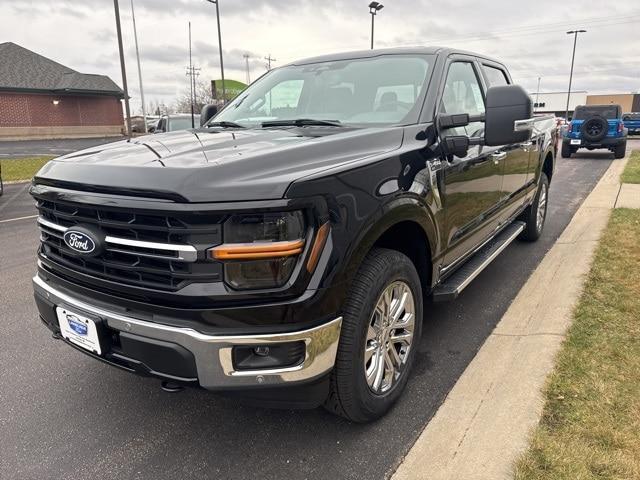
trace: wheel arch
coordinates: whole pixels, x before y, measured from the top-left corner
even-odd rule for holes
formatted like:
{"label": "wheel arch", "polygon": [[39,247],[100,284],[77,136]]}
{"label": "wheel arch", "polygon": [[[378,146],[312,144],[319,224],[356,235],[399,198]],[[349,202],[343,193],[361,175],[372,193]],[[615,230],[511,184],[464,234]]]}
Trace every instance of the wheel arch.
{"label": "wheel arch", "polygon": [[405,200],[388,206],[384,209],[385,213],[381,215],[374,221],[368,223],[368,227],[364,228],[352,244],[352,248],[347,257],[345,273],[350,281],[357,272],[359,266],[371,249],[381,247],[398,251],[406,255],[415,266],[421,281],[424,292],[430,290],[434,278],[433,265],[433,257],[438,247],[438,230],[431,214],[426,212],[426,208],[418,202],[409,202]]}

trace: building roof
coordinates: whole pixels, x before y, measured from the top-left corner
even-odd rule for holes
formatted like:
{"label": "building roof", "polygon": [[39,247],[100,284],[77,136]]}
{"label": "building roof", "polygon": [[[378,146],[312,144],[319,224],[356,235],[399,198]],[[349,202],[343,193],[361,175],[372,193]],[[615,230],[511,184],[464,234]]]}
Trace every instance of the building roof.
{"label": "building roof", "polygon": [[25,48],[11,42],[0,43],[0,91],[26,91],[42,93],[70,94],[74,93],[79,94],[108,95],[123,98],[125,93],[108,76],[81,73]]}

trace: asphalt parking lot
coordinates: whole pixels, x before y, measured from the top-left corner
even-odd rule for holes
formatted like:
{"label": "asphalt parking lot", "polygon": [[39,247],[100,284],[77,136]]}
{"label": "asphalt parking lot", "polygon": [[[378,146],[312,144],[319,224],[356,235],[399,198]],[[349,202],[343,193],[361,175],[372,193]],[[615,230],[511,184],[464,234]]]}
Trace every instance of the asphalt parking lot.
{"label": "asphalt parking lot", "polygon": [[[8,185],[0,202],[0,318],[4,327],[0,345],[3,385],[0,395],[0,437],[2,441],[1,479],[86,479],[285,478],[290,479],[363,478],[374,479],[387,477],[397,466],[498,321],[527,278],[570,221],[574,213],[613,160],[606,152],[581,152],[572,159],[558,159],[550,193],[549,211],[545,233],[537,244],[514,243],[473,282],[455,303],[427,305],[424,331],[415,372],[400,403],[387,417],[371,425],[354,425],[321,410],[307,411],[268,410],[239,405],[237,401],[198,390],[187,390],[178,394],[163,393],[157,380],[141,378],[107,367],[56,341],[38,321],[31,290],[38,236],[34,218],[35,212],[25,184]],[[630,147],[640,148],[640,142],[632,141]]]}

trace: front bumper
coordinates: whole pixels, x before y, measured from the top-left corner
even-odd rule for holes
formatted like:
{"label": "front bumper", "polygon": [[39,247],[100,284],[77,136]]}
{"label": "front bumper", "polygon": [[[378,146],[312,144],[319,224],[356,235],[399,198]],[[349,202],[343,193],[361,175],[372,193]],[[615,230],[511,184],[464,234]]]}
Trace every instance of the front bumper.
{"label": "front bumper", "polygon": [[[147,360],[122,352],[106,350],[100,358],[108,363],[138,372],[142,371],[161,378],[198,383],[201,387],[212,390],[230,390],[303,384],[322,377],[333,368],[337,351],[342,321],[342,316],[310,329],[275,334],[237,335],[216,335],[204,334],[193,329],[160,324],[113,312],[89,304],[57,289],[37,275],[33,279],[34,290],[41,317],[54,332],[58,322],[51,317],[55,307],[60,306],[97,319],[104,324],[109,336],[113,338],[123,337],[143,345],[135,351],[147,351]],[[238,369],[234,366],[233,349],[238,346],[259,346],[284,344],[289,342],[304,342],[305,350],[302,361],[296,365],[278,368]],[[194,378],[173,372],[171,366],[167,366],[167,371],[162,371],[162,366],[168,363],[159,358],[155,365],[148,365],[148,353],[148,351],[165,351],[178,361],[187,364],[192,363]],[[136,365],[141,368],[126,368],[125,365]]]}

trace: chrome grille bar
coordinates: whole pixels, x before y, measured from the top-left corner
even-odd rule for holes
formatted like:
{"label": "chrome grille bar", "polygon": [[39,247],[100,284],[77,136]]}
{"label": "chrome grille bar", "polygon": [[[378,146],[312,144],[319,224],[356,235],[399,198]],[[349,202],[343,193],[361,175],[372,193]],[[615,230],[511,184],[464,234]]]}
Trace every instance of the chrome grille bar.
{"label": "chrome grille bar", "polygon": [[[136,255],[154,258],[178,261],[191,262],[196,262],[197,258],[197,252],[196,248],[190,245],[172,244],[160,243],[128,239],[110,236],[105,236],[105,242],[109,245],[117,245],[118,249],[107,246],[106,250],[124,254]],[[42,217],[38,217],[38,223],[43,227],[59,232],[63,235],[69,228],[54,223]],[[126,247],[131,247],[139,249],[162,251],[175,254],[175,256],[171,255],[162,255],[136,250],[127,250]]]}

